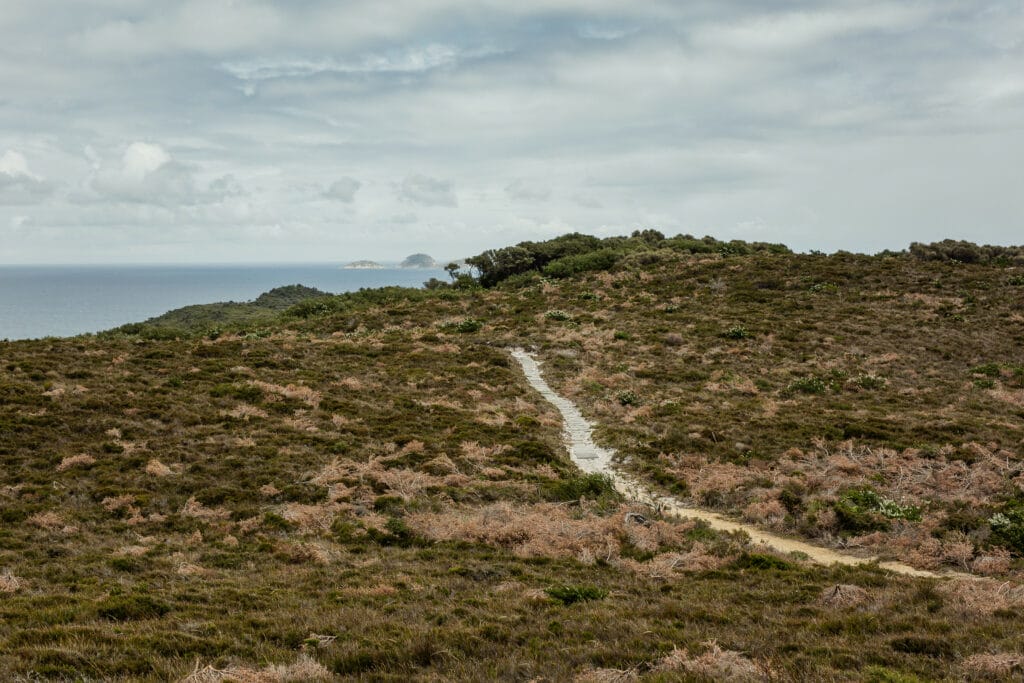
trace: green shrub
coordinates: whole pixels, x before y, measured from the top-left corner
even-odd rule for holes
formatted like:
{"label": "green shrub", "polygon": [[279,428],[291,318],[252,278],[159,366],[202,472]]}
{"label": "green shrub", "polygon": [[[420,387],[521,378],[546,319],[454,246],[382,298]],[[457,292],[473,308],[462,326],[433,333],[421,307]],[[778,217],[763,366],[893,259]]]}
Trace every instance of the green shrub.
{"label": "green shrub", "polygon": [[982,375],[992,378],[999,378],[1001,373],[999,364],[995,363],[987,363],[971,368],[971,374]]}
{"label": "green shrub", "polygon": [[899,519],[916,522],[921,520],[921,512],[919,507],[911,505],[902,506],[892,500],[883,498],[869,486],[847,490],[833,506],[840,528],[845,531],[856,533],[887,530],[890,525],[888,520]]}
{"label": "green shrub", "polygon": [[445,331],[452,331],[460,333],[473,333],[479,331],[483,326],[483,321],[471,318],[469,318],[456,322],[452,322],[446,323],[441,326]]}
{"label": "green shrub", "polygon": [[1024,501],[1016,500],[1004,505],[1002,509],[987,520],[991,529],[991,539],[993,543],[1004,546],[1016,555],[1024,555]]}
{"label": "green shrub", "polygon": [[640,404],[640,400],[637,394],[629,389],[618,393],[616,397],[619,403],[624,406],[635,406]]}
{"label": "green shrub", "polygon": [[792,564],[773,555],[758,553],[750,553],[744,552],[741,556],[731,563],[731,567],[737,569],[772,570],[788,570],[794,567]]}
{"label": "green shrub", "polygon": [[366,532],[369,539],[381,545],[405,548],[420,545],[425,545],[425,540],[417,536],[402,519],[395,517],[390,517],[385,524],[385,529],[381,531],[370,527]]}
{"label": "green shrub", "polygon": [[293,529],[294,525],[282,516],[276,513],[267,511],[263,516],[263,525],[269,529],[281,531],[287,531]]}
{"label": "green shrub", "polygon": [[113,621],[127,621],[161,617],[171,610],[169,606],[147,595],[132,595],[128,596],[111,596],[100,602],[97,608],[99,617]]}
{"label": "green shrub", "polygon": [[812,293],[835,293],[839,288],[836,284],[830,283],[814,283],[807,290]]}
{"label": "green shrub", "polygon": [[619,258],[619,253],[611,249],[602,249],[591,253],[564,257],[552,262],[543,268],[542,272],[548,277],[565,278],[583,272],[609,270],[615,265]]}
{"label": "green shrub", "polygon": [[587,585],[562,585],[544,589],[548,596],[566,606],[576,603],[603,599],[608,595],[607,591],[595,586]]}
{"label": "green shrub", "polygon": [[894,638],[890,642],[890,647],[895,651],[915,655],[921,655],[938,658],[954,656],[955,652],[953,646],[948,640],[935,638],[911,635]]}
{"label": "green shrub", "polygon": [[257,403],[263,400],[263,392],[257,386],[225,383],[216,385],[210,389],[210,396],[217,398],[227,397],[250,403]]}
{"label": "green shrub", "polygon": [[548,319],[558,321],[567,321],[571,320],[571,315],[564,310],[556,309],[546,311],[544,315]]}
{"label": "green shrub", "polygon": [[888,668],[879,666],[869,666],[864,671],[864,683],[923,683],[923,680],[911,674],[906,674],[892,670]]}
{"label": "green shrub", "polygon": [[882,388],[886,385],[887,381],[886,379],[872,374],[864,374],[856,378],[855,384],[861,388],[867,390],[873,390]]}
{"label": "green shrub", "polygon": [[400,496],[392,495],[383,495],[376,497],[373,503],[373,509],[377,512],[393,512],[400,509],[404,505],[404,500]]}
{"label": "green shrub", "polygon": [[576,501],[582,498],[614,500],[620,496],[615,489],[613,481],[608,475],[596,473],[574,475],[570,477],[543,483],[542,490],[548,499],[558,501]]}
{"label": "green shrub", "polygon": [[753,336],[744,326],[733,326],[726,330],[721,335],[722,337],[733,340],[741,340],[750,338]]}
{"label": "green shrub", "polygon": [[807,376],[793,380],[786,388],[787,393],[824,394],[827,389],[827,385],[824,379],[814,376]]}

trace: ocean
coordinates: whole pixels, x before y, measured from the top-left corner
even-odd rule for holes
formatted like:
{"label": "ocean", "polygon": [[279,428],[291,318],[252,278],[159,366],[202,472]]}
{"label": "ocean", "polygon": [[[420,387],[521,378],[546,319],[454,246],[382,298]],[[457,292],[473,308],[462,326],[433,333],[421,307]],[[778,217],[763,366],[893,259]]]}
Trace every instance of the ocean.
{"label": "ocean", "polygon": [[392,285],[418,287],[432,277],[448,279],[444,270],[391,268],[362,270],[341,268],[337,264],[261,265],[203,265],[73,266],[0,266],[0,339],[18,340],[54,336],[71,336],[105,330],[132,322],[139,322],[182,306],[223,301],[249,301],[277,286],[300,284],[335,293]]}

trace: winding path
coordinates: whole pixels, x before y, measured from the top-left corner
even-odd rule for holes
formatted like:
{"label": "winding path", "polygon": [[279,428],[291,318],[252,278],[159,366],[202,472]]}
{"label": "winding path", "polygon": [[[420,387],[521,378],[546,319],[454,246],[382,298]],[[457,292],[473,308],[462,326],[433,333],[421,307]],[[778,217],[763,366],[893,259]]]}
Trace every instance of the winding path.
{"label": "winding path", "polygon": [[[731,520],[719,514],[690,506],[673,497],[659,495],[634,478],[617,470],[613,465],[613,451],[599,447],[592,439],[592,425],[571,401],[556,394],[545,381],[540,370],[541,362],[523,348],[513,348],[510,354],[520,365],[530,385],[559,410],[563,418],[566,441],[572,461],[584,472],[604,474],[611,478],[616,489],[626,497],[672,515],[702,520],[714,529],[728,532],[744,531],[753,542],[783,553],[802,553],[815,563],[826,565],[837,563],[845,565],[861,565],[877,561],[876,557],[860,557],[770,533],[753,526]],[[904,563],[887,561],[878,563],[880,567],[891,572],[910,576],[935,578],[961,575],[951,573],[943,574],[917,569]]]}

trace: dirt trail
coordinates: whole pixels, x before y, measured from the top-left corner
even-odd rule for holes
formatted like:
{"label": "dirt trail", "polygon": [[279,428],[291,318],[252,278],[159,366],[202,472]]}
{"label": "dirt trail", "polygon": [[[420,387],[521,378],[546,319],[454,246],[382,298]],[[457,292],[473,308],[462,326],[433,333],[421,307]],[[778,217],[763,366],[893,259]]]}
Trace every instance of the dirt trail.
{"label": "dirt trail", "polygon": [[[812,561],[824,565],[835,564],[856,565],[874,562],[877,558],[856,556],[770,533],[751,525],[731,520],[719,514],[687,505],[674,497],[658,495],[632,477],[617,471],[613,465],[613,451],[599,447],[592,440],[593,425],[583,416],[572,402],[558,395],[548,386],[540,371],[540,362],[533,355],[521,348],[513,348],[510,353],[519,363],[530,385],[560,411],[563,418],[567,445],[573,462],[584,472],[605,474],[611,477],[617,490],[628,498],[674,515],[702,520],[715,529],[725,531],[744,531],[754,542],[783,553],[802,553]],[[892,572],[910,576],[934,578],[965,575],[950,573],[940,574],[915,568],[901,562],[879,562],[880,567]]]}

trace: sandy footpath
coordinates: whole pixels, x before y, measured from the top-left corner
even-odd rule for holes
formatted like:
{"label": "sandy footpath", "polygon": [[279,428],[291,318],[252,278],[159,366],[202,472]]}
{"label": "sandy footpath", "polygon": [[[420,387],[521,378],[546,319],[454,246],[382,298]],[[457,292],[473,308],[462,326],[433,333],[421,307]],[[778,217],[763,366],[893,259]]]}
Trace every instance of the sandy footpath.
{"label": "sandy footpath", "polygon": [[[566,443],[574,463],[584,472],[605,474],[611,478],[617,490],[629,499],[651,506],[663,513],[705,521],[711,528],[728,532],[743,531],[751,538],[752,542],[782,553],[797,553],[805,555],[811,561],[824,565],[834,564],[857,565],[876,562],[878,558],[853,555],[764,531],[754,526],[729,519],[717,513],[690,506],[675,498],[657,494],[632,477],[617,470],[613,463],[614,452],[597,446],[592,439],[593,426],[571,401],[556,394],[545,381],[540,370],[541,361],[524,349],[513,348],[510,354],[520,365],[530,385],[559,410],[563,418]],[[970,576],[957,573],[938,573],[917,569],[904,563],[887,561],[878,563],[881,568],[899,574],[922,577]]]}

